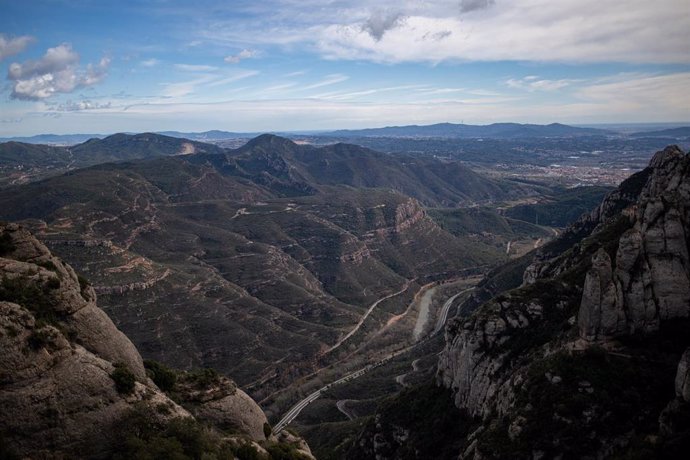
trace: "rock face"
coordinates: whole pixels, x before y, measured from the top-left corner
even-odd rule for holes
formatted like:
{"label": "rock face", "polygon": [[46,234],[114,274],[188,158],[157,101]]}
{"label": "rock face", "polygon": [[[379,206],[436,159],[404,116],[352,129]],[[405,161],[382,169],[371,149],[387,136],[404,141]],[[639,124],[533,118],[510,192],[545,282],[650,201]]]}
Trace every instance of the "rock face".
{"label": "rock face", "polygon": [[[471,317],[451,320],[446,329],[446,346],[439,359],[437,383],[451,390],[456,406],[479,422],[460,458],[556,458],[565,453],[602,459],[631,447],[631,433],[647,433],[651,439],[660,439],[654,448],[666,455],[678,441],[677,432],[684,432],[690,391],[688,319],[690,312],[690,157],[674,146],[656,154],[647,169],[627,180],[593,212],[583,217],[558,239],[543,248],[525,272],[523,287],[502,294],[481,306]],[[666,340],[670,357],[683,355],[672,376],[662,353],[652,345],[647,352],[643,344]],[[664,410],[671,392],[675,375],[676,400]],[[624,412],[631,407],[645,414],[633,419]],[[618,339],[635,335],[634,347]],[[661,431],[652,431],[661,413]],[[641,384],[646,378],[655,381],[654,385]]]}
{"label": "rock face", "polygon": [[686,403],[690,402],[690,348],[685,350],[685,351],[679,363],[675,380],[675,386],[676,396],[681,399]]}
{"label": "rock face", "polygon": [[82,286],[74,270],[54,256],[27,231],[14,224],[8,224],[2,231],[3,238],[14,246],[13,250],[0,259],[0,269],[6,281],[15,281],[25,290],[40,292],[46,311],[41,313],[56,316],[65,327],[80,338],[80,343],[84,348],[108,361],[123,363],[140,379],[145,379],[145,374],[142,359],[134,346],[124,334],[118,330],[105,313],[96,306],[96,296],[92,288],[82,281]]}
{"label": "rock face", "polygon": [[632,227],[620,237],[614,263],[602,248],[592,260],[592,267],[587,275],[578,318],[581,338],[590,341],[603,340],[631,333],[647,333],[658,330],[660,321],[672,318],[688,317],[690,313],[690,261],[689,257],[690,225],[690,159],[676,147],[670,147],[654,156],[650,164],[653,171],[637,202],[627,213],[632,221]]}
{"label": "rock face", "polygon": [[[123,426],[134,411],[143,411],[156,424],[162,425],[173,420],[184,419],[202,421],[222,433],[229,426],[241,442],[267,442],[264,427],[266,416],[256,403],[226,378],[220,377],[203,386],[179,385],[175,388],[177,403],[157,387],[147,375],[141,356],[127,337],[118,330],[106,314],[97,307],[94,290],[69,267],[55,257],[27,231],[14,224],[0,225],[0,430],[2,448],[26,458],[109,458],[115,449],[123,443],[121,435]],[[295,439],[296,448],[308,449],[300,438]]]}

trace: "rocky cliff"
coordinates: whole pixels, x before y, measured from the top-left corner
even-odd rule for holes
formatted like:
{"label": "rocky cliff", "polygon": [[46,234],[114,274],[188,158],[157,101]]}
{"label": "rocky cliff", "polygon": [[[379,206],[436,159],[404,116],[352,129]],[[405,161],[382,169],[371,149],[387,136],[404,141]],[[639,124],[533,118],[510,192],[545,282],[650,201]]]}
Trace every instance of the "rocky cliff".
{"label": "rocky cliff", "polygon": [[[659,408],[674,387],[670,363],[676,363],[688,341],[686,320],[690,314],[690,264],[687,257],[690,238],[690,157],[674,146],[656,154],[647,169],[614,191],[592,214],[585,216],[549,248],[526,270],[524,286],[492,299],[469,318],[452,320],[446,331],[447,345],[439,360],[438,383],[452,390],[456,406],[483,420],[465,456],[472,458],[501,455],[507,451],[519,455],[559,455],[570,449],[601,457],[629,448],[640,434],[657,435]],[[634,381],[622,389],[621,374],[640,379],[655,374],[659,386]],[[546,422],[535,418],[548,418],[553,440],[537,434],[537,426]],[[617,420],[633,406],[647,415],[632,420]],[[586,437],[592,438],[588,448],[575,445]],[[619,429],[611,429],[601,421],[620,424]],[[644,394],[655,386],[656,395]]]}
{"label": "rocky cliff", "polygon": [[307,446],[298,438],[278,441],[270,433],[265,415],[258,405],[228,379],[211,371],[197,372],[173,371],[155,363],[145,365],[136,348],[97,305],[93,288],[70,267],[55,257],[27,231],[14,224],[0,225],[0,357],[0,457],[15,455],[24,458],[109,458],[114,455],[123,458],[154,452],[178,458],[198,458],[204,453],[228,459],[243,448],[271,455],[272,449],[294,453],[296,457],[311,458]]}
{"label": "rocky cliff", "polygon": [[[448,390],[456,412],[451,412],[456,428],[443,427],[448,438],[429,431],[425,437],[440,438],[455,449],[442,458],[484,459],[499,458],[681,458],[690,446],[690,406],[688,402],[690,327],[690,266],[688,255],[690,244],[690,156],[673,146],[655,155],[648,168],[625,181],[592,212],[584,216],[557,239],[530,256],[531,264],[525,269],[523,286],[501,293],[468,314],[449,321],[445,334],[446,345],[438,360],[437,384]],[[395,433],[409,432],[413,422],[403,420],[395,401],[380,409],[375,422],[366,427],[354,452],[385,458],[423,458],[423,440],[415,440],[417,448],[396,438]],[[438,423],[432,413],[425,423]],[[436,396],[436,404],[447,396]],[[417,428],[425,424],[415,420]]]}

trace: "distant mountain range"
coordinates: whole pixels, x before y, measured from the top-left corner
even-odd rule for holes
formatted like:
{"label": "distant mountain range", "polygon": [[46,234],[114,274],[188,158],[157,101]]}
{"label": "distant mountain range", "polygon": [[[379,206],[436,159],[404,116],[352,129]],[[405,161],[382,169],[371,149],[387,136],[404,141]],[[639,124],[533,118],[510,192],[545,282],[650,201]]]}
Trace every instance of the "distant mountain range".
{"label": "distant mountain range", "polygon": [[690,137],[690,126],[686,126],[684,127],[680,127],[660,130],[650,131],[645,131],[633,133],[629,136],[634,137],[658,137],[678,139],[679,138],[686,138]]}
{"label": "distant mountain range", "polygon": [[[476,125],[445,123],[428,125],[413,125],[353,130],[339,130],[327,132],[278,132],[274,133],[288,137],[306,135],[349,138],[354,137],[421,137],[469,139],[478,138],[509,139],[520,138],[540,138],[619,135],[619,131],[589,127],[577,127],[556,123],[547,125],[508,123],[496,123],[488,125]],[[0,138],[0,142],[7,142],[11,141],[35,144],[74,145],[94,138],[101,139],[109,136],[104,134],[41,134],[33,136]],[[219,130],[211,130],[202,132],[161,131],[156,134],[205,142],[229,139],[248,139],[256,137],[260,133],[234,132]],[[637,132],[629,135],[633,137],[687,137],[690,132],[690,126],[655,131]]]}
{"label": "distant mountain range", "polygon": [[357,130],[341,130],[320,134],[325,136],[344,137],[433,137],[456,138],[523,138],[546,137],[560,137],[604,135],[615,134],[611,131],[593,128],[580,128],[556,123],[545,125],[509,123],[498,123],[487,125],[474,125],[441,123],[437,124],[420,126],[419,125],[399,126]]}
{"label": "distant mountain range", "polygon": [[[87,141],[91,139],[103,139],[111,136],[106,134],[67,134],[63,135],[53,134],[42,134],[33,136],[0,138],[0,142],[17,142],[35,144],[43,144],[67,146],[79,144]],[[259,133],[239,133],[216,130],[195,133],[191,132],[165,131],[155,133],[176,138],[183,138],[191,140],[203,141],[240,138],[250,138],[255,137]]]}

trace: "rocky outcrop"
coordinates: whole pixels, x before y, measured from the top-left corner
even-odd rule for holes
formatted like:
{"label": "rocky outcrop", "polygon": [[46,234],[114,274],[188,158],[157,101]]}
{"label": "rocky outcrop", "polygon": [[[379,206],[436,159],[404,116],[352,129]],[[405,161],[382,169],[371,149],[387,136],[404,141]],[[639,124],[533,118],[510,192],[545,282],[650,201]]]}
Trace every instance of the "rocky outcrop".
{"label": "rocky outcrop", "polygon": [[605,249],[599,249],[592,259],[592,265],[587,274],[583,288],[582,301],[581,305],[586,306],[580,308],[578,319],[580,330],[580,336],[588,340],[594,340],[601,336],[610,336],[625,328],[625,316],[623,311],[616,303],[616,287],[613,281],[613,275],[611,259]]}
{"label": "rocky outcrop", "polygon": [[652,172],[636,204],[628,209],[627,214],[632,221],[632,227],[620,236],[614,262],[601,248],[593,259],[585,283],[579,315],[580,334],[583,339],[590,341],[603,340],[631,333],[647,333],[657,330],[661,320],[690,316],[690,260],[689,256],[690,236],[690,158],[674,146],[654,155],[650,165]]}
{"label": "rocky outcrop", "polygon": [[158,391],[153,385],[146,381],[136,383],[133,393],[125,396],[118,393],[111,377],[114,367],[111,362],[70,341],[54,326],[41,326],[27,309],[15,303],[0,302],[0,346],[4,352],[0,355],[0,430],[6,433],[6,440],[16,452],[31,456],[53,455],[59,452],[72,456],[107,457],[114,444],[118,441],[115,428],[137,402],[153,406],[164,403],[169,409],[168,417],[189,417],[187,412]]}
{"label": "rocky outcrop", "polygon": [[[116,449],[121,449],[133,416],[140,423],[143,419],[149,429],[166,429],[167,424],[180,420],[202,421],[214,430],[208,439],[231,446],[240,446],[248,442],[259,452],[277,440],[267,440],[265,434],[266,416],[256,403],[230,380],[211,371],[201,373],[202,378],[182,378],[174,390],[176,402],[149,378],[140,355],[128,338],[118,330],[107,315],[97,307],[94,290],[68,266],[55,257],[27,231],[14,224],[0,225],[0,417],[1,456],[9,451],[24,458],[110,458]],[[308,446],[298,437],[290,441],[309,454]]]}
{"label": "rocky outcrop", "polygon": [[522,330],[540,322],[543,316],[543,306],[533,301],[525,303],[517,299],[508,299],[500,301],[493,301],[485,305],[481,313],[470,318],[464,322],[456,321],[446,330],[446,347],[439,357],[437,380],[444,387],[452,389],[456,406],[468,411],[472,416],[486,416],[494,410],[502,411],[509,405],[513,395],[512,387],[519,383],[520,377],[507,375],[503,372],[509,359],[510,349],[502,346]]}
{"label": "rocky outcrop", "polygon": [[687,348],[683,354],[679,363],[675,380],[675,389],[677,398],[682,399],[685,403],[690,403],[690,348]]}
{"label": "rocky outcrop", "polygon": [[[680,445],[687,446],[690,430],[690,352],[686,327],[690,311],[690,157],[674,146],[655,155],[648,168],[625,182],[593,212],[585,216],[559,238],[542,249],[525,273],[523,285],[484,303],[471,317],[451,319],[446,329],[446,346],[439,358],[437,383],[451,390],[455,405],[479,425],[463,448],[461,458],[557,458],[567,452],[577,457],[606,458],[617,452],[636,451],[631,438],[648,436],[645,442],[665,455]],[[674,385],[665,360],[670,356],[681,356],[675,379],[676,397],[664,411],[664,395]],[[632,420],[626,411],[633,406],[639,415]],[[668,348],[661,352],[654,344],[661,340]],[[637,337],[633,341],[617,340],[629,335]],[[657,433],[653,427],[658,416],[660,429]],[[647,339],[652,344],[647,351],[643,345]]]}
{"label": "rocky outcrop", "polygon": [[[42,313],[55,317],[64,328],[79,336],[81,345],[89,351],[111,362],[124,363],[140,379],[145,379],[145,374],[142,359],[134,346],[124,334],[119,331],[105,313],[96,306],[96,296],[94,290],[84,280],[80,281],[73,269],[52,255],[49,250],[28,232],[15,224],[10,224],[2,229],[2,235],[11,245],[11,250],[6,252],[0,260],[0,271],[8,284],[14,280],[16,287],[13,291],[19,290],[40,293],[46,311]],[[22,293],[8,292],[4,298],[9,299]]]}

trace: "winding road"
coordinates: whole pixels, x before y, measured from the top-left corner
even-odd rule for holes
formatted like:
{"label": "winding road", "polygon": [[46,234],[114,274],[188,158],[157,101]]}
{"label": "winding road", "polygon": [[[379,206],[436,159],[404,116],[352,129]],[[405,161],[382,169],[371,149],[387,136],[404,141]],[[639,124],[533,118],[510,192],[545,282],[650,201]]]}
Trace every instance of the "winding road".
{"label": "winding road", "polygon": [[358,331],[364,322],[367,318],[378,305],[382,302],[393,297],[403,293],[408,289],[410,285],[415,279],[407,281],[402,289],[394,293],[388,295],[374,302],[369,308],[359,321],[355,327],[335,344],[324,352],[324,354],[330,353],[339,347],[353,335]]}
{"label": "winding road", "polygon": [[[286,414],[277,422],[273,428],[273,434],[277,435],[299,415],[304,408],[320,397],[322,393],[334,386],[339,385],[360,377],[370,371],[382,365],[396,357],[423,343],[438,333],[443,327],[447,319],[450,307],[455,299],[460,295],[475,289],[470,288],[457,293],[446,301],[443,306],[434,331],[426,338],[412,345],[392,353],[375,363],[366,366],[316,390],[290,408]],[[328,350],[331,351],[341,344],[355,332],[369,313],[382,301],[399,294],[405,291],[409,286],[410,281],[402,290],[378,300],[373,304],[358,326],[335,345]],[[412,362],[413,370],[416,371],[415,366],[419,360]],[[402,377],[400,384],[403,385],[404,375]]]}
{"label": "winding road", "polygon": [[313,392],[293,406],[273,428],[273,433],[277,435],[279,433],[298,416],[301,411],[312,402],[320,397],[323,392],[334,386],[348,382],[361,376],[375,368],[384,364],[391,359],[408,350],[411,347],[408,347],[393,353],[382,359],[374,364],[367,365],[367,366],[349,374],[329,384],[328,384]]}
{"label": "winding road", "polygon": [[444,304],[442,308],[435,327],[431,335],[432,336],[436,334],[441,331],[445,324],[447,320],[450,308],[457,297],[476,288],[472,287],[464,290],[454,295],[447,300]]}

